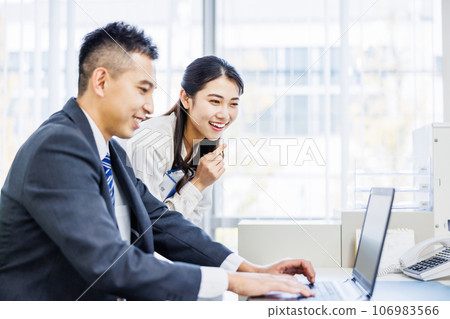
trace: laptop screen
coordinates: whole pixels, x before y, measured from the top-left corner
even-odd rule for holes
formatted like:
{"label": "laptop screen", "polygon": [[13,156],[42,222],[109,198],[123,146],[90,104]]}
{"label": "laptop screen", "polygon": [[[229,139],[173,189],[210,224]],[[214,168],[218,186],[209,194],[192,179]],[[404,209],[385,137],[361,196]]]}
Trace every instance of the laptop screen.
{"label": "laptop screen", "polygon": [[372,294],[377,274],[383,246],[390,215],[394,194],[394,188],[372,188],[367,207],[358,247],[358,250],[353,271],[353,275],[363,287],[368,294]]}

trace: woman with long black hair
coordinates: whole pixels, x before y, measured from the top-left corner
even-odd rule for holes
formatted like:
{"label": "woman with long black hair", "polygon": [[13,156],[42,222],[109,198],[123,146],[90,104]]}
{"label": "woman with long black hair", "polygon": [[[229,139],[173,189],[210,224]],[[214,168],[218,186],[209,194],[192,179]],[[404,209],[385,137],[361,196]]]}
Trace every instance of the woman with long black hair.
{"label": "woman with long black hair", "polygon": [[225,171],[223,160],[223,151],[226,145],[219,142],[224,130],[237,118],[239,99],[244,90],[243,80],[234,68],[224,60],[215,56],[205,56],[195,60],[186,68],[181,85],[180,98],[174,106],[164,115],[150,119],[142,123],[141,127],[127,144],[127,149],[137,176],[144,182],[154,196],[165,202],[169,209],[178,211],[183,214],[185,218],[202,227],[203,212],[211,208],[212,197],[211,186]]}

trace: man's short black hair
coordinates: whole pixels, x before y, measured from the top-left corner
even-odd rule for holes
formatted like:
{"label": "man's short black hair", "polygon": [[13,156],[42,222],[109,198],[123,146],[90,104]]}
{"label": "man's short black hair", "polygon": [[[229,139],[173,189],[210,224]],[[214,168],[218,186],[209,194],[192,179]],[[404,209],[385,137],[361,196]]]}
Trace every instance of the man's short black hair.
{"label": "man's short black hair", "polygon": [[88,83],[93,71],[99,67],[104,67],[110,72],[112,76],[116,76],[131,68],[133,62],[129,54],[136,53],[143,54],[154,60],[158,58],[157,47],[152,43],[152,39],[144,34],[144,31],[123,22],[113,22],[102,28],[97,29],[89,33],[84,37],[84,41],[80,49],[79,58],[79,66],[78,95],[81,96],[87,88]]}

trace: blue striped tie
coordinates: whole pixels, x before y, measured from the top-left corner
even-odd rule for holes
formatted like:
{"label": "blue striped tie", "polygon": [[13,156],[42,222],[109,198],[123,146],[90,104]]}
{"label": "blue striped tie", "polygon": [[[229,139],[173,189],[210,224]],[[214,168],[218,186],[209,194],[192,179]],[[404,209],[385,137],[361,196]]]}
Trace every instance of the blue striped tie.
{"label": "blue striped tie", "polygon": [[102,163],[103,169],[104,169],[107,180],[107,182],[109,189],[109,193],[112,201],[113,207],[115,206],[114,191],[113,177],[112,173],[111,164],[110,155],[107,153],[105,157],[103,158]]}

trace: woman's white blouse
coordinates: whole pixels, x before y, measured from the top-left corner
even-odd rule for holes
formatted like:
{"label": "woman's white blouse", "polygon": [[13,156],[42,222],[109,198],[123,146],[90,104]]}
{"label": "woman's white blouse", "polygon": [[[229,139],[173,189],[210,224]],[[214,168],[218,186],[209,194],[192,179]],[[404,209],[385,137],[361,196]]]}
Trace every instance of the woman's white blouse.
{"label": "woman's white blouse", "polygon": [[[131,139],[119,141],[126,151],[131,163],[137,177],[142,180],[152,194],[167,205],[169,209],[177,211],[183,214],[186,219],[202,228],[203,214],[207,211],[211,209],[212,201],[212,186],[207,187],[201,192],[190,182],[186,183],[181,189],[179,195],[177,192],[169,198],[165,199],[162,191],[164,176],[166,172],[172,169],[174,158],[174,134],[176,117],[173,113],[168,116],[161,116],[150,119],[142,123]],[[185,147],[183,142],[181,155],[184,159],[187,154]]]}

